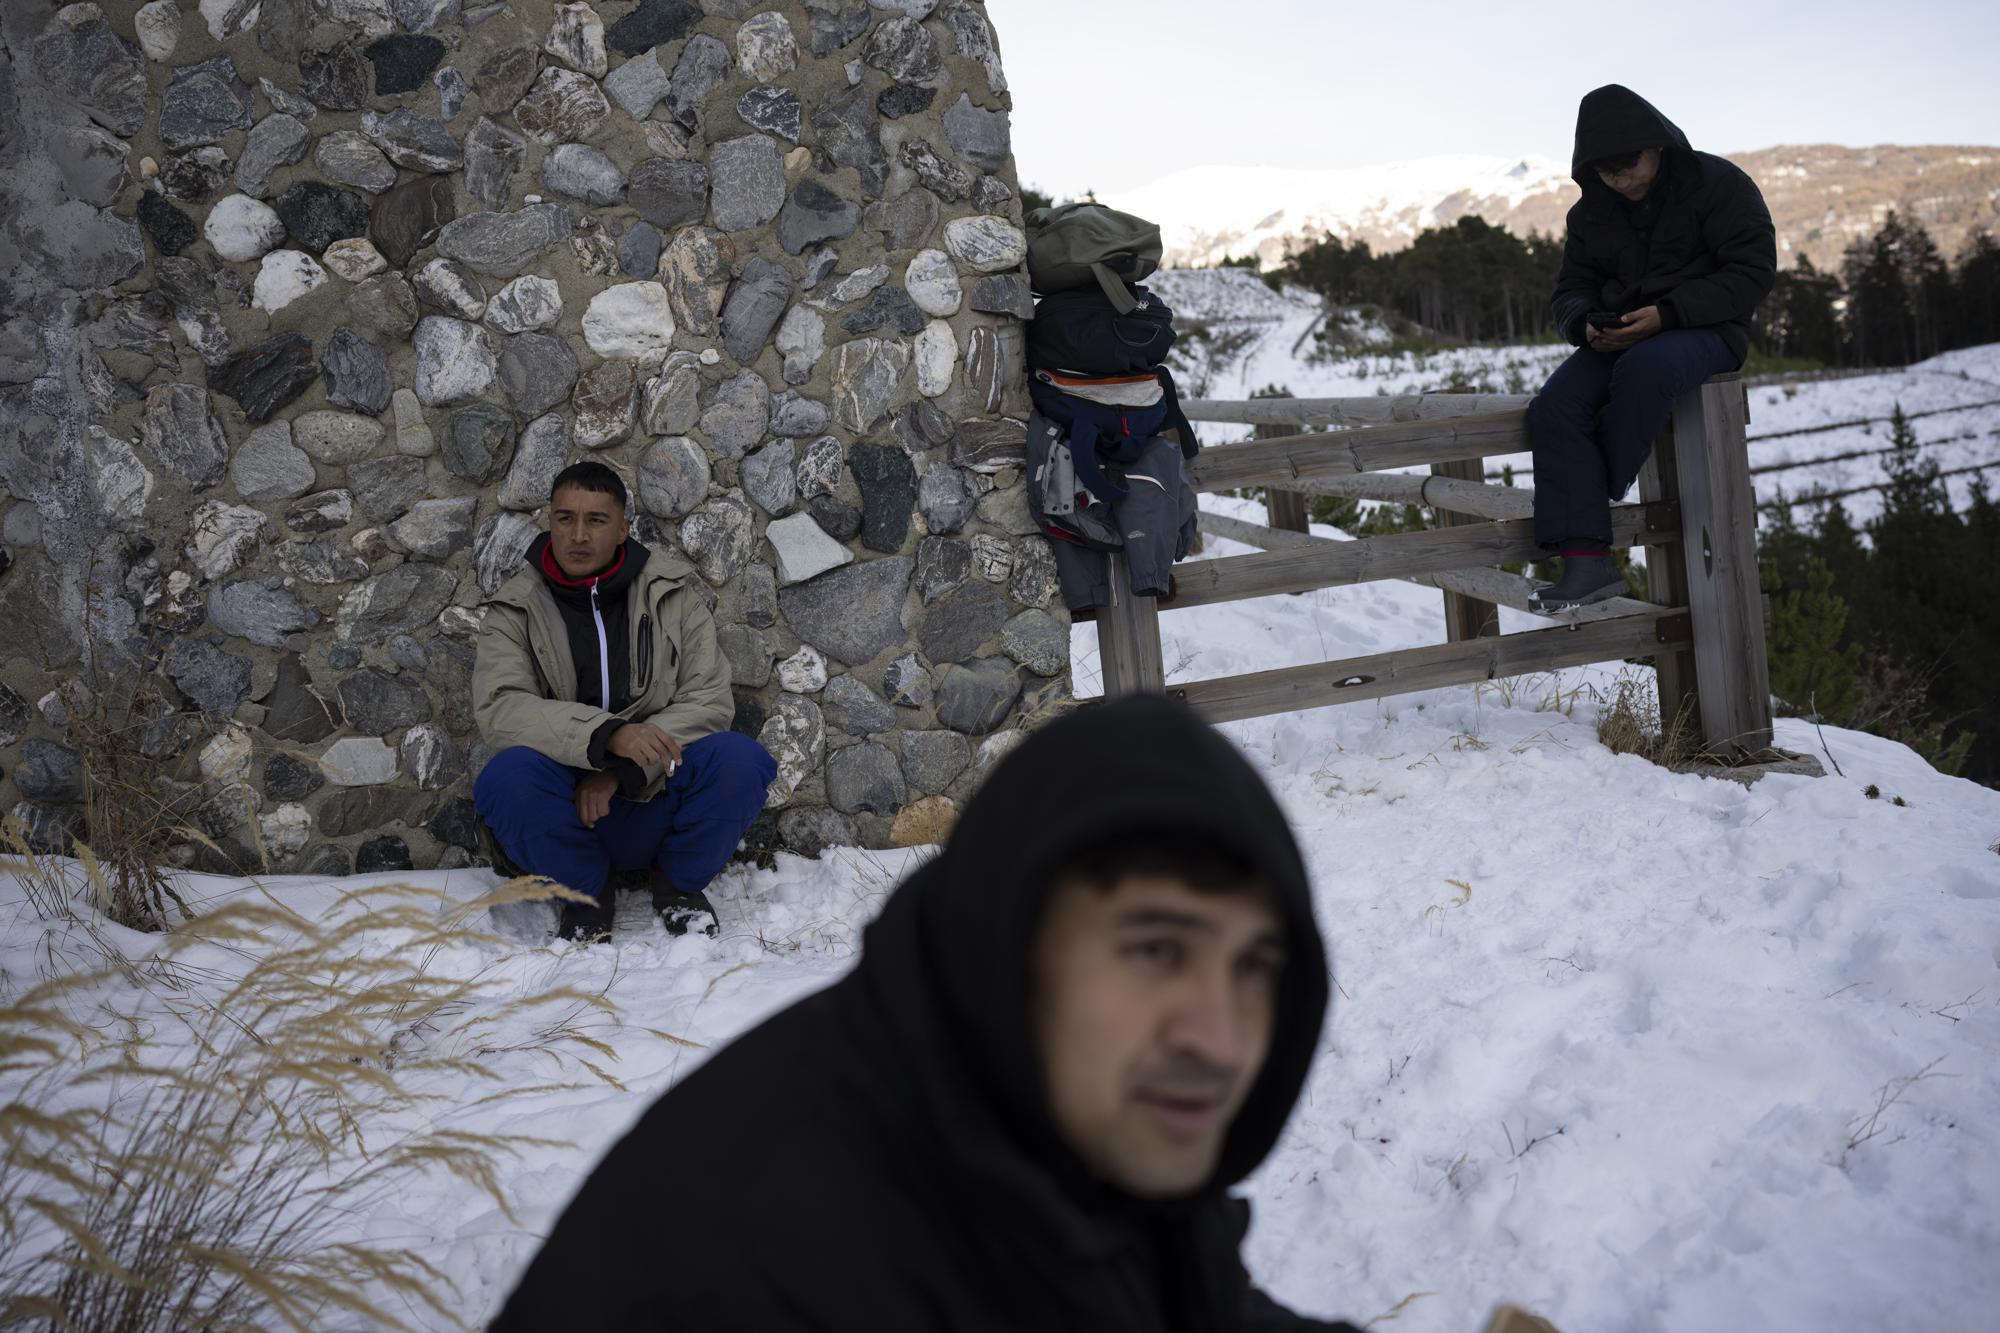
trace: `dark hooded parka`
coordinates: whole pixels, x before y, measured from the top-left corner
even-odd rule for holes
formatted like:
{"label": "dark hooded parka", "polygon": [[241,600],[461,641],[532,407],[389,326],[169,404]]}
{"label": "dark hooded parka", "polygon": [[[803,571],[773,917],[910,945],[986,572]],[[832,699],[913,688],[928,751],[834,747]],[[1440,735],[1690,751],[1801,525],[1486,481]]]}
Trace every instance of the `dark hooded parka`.
{"label": "dark hooded parka", "polygon": [[[1311,911],[1306,874],[1284,817],[1256,773],[1226,741],[1177,703],[1146,697],[1083,709],[1044,728],[1006,759],[966,808],[945,849],[901,884],[865,933],[863,958],[848,976],[750,1031],[660,1099],[588,1178],[493,1326],[505,1330],[670,1330],[867,1333],[913,1330],[1158,1331],[1346,1329],[1289,1314],[1251,1288],[1238,1255],[1249,1207],[1225,1194],[1268,1154],[1293,1108],[1317,1046],[1328,995],[1328,966]],[[1191,1198],[1147,1203],[1095,1181],[1060,1140],[1048,1108],[1031,1020],[1033,947],[1055,873],[1072,853],[1109,834],[1162,827],[1211,834],[1256,866],[1287,936],[1270,1053],[1227,1137],[1214,1177]]]}
{"label": "dark hooded parka", "polygon": [[[1583,195],[1568,213],[1566,243],[1552,304],[1558,330],[1572,345],[1584,345],[1586,316],[1599,310],[1622,314],[1653,304],[1659,308],[1663,328],[1708,328],[1720,335],[1740,366],[1747,352],[1750,315],[1775,284],[1775,231],[1760,191],[1748,175],[1725,159],[1692,149],[1685,134],[1647,101],[1619,84],[1595,88],[1580,102],[1571,169]],[[1645,148],[1663,149],[1660,173],[1643,201],[1630,202],[1600,180],[1591,163]]]}

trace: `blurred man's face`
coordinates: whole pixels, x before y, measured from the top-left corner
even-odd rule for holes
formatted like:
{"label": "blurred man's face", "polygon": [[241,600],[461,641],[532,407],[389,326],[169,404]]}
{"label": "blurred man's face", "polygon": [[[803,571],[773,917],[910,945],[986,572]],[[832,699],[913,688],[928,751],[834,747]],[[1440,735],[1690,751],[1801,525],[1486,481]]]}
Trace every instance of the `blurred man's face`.
{"label": "blurred man's face", "polygon": [[1621,158],[1609,163],[1598,164],[1597,171],[1599,178],[1611,189],[1630,200],[1636,202],[1643,199],[1650,190],[1660,170],[1661,154],[1659,148],[1648,148],[1626,158]]}
{"label": "blurred man's face", "polygon": [[631,529],[620,504],[613,496],[568,485],[559,488],[550,500],[550,549],[560,570],[571,579],[585,579],[600,572],[608,566]]}
{"label": "blurred man's face", "polygon": [[1035,1021],[1046,1088],[1055,1125],[1069,1145],[1100,1177],[1138,1197],[1169,1197],[1194,1192],[1211,1177],[1229,1129],[1262,1068],[1271,1039],[1278,982],[1284,962],[1281,925],[1258,887],[1232,892],[1199,892],[1173,876],[1129,875],[1109,890],[1076,878],[1057,886],[1039,932],[1035,956]]}

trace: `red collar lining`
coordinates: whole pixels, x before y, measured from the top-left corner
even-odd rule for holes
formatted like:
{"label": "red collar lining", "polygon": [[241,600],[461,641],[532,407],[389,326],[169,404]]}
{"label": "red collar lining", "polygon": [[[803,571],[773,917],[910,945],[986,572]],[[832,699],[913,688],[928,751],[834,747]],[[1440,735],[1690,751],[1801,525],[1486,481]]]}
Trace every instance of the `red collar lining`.
{"label": "red collar lining", "polygon": [[544,575],[559,586],[580,589],[589,588],[616,574],[622,568],[626,555],[626,544],[621,542],[616,557],[610,566],[599,573],[580,580],[573,579],[566,575],[554,559],[551,546],[544,546],[541,555],[541,568]]}

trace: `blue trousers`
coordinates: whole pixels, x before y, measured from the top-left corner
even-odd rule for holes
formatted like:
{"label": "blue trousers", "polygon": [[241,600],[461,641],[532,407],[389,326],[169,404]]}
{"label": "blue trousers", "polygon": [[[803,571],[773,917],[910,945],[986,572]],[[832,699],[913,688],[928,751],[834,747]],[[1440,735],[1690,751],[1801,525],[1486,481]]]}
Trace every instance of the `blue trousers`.
{"label": "blue trousers", "polygon": [[1534,462],[1534,531],[1537,542],[1551,551],[1579,541],[1606,547],[1611,536],[1610,503],[1628,492],[1669,417],[1675,399],[1713,375],[1737,368],[1737,361],[1719,335],[1707,329],[1674,329],[1655,334],[1623,352],[1605,353],[1586,347],[1578,349],[1557,368],[1528,407],[1528,427]]}
{"label": "blue trousers", "polygon": [[719,873],[764,804],[767,786],[776,774],[776,762],[754,739],[731,731],[704,737],[685,746],[682,761],[656,798],[637,802],[613,795],[608,813],[591,829],[581,823],[574,804],[575,786],[590,770],[570,768],[527,746],[503,750],[488,762],[474,783],[474,807],[508,857],[526,873],[545,875],[581,893],[600,897],[612,871],[656,867],[675,888],[686,894],[702,890]]}

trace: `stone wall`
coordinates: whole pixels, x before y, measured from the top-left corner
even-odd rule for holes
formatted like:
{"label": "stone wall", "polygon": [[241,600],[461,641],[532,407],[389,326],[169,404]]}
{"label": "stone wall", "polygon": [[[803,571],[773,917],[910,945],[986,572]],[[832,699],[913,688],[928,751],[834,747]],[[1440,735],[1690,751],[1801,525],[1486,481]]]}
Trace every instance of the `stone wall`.
{"label": "stone wall", "polygon": [[708,586],[736,684],[738,729],[760,736],[782,767],[757,839],[812,853],[830,842],[918,842],[932,836],[1024,717],[1066,689],[1068,624],[1021,486],[1022,320],[1029,310],[1004,77],[984,5],[966,0],[511,0],[187,0],[69,5],[9,0],[0,19],[0,168],[0,481],[8,494],[0,591],[0,759],[13,790],[0,798],[47,840],[76,823],[81,784],[57,684],[150,681],[161,694],[130,742],[164,766],[156,784],[223,852],[184,842],[179,856],[314,871],[464,864],[476,850],[468,786],[482,759],[469,690],[480,603],[518,564],[557,470],[582,456],[605,460],[632,484],[640,539],[684,552]]}

